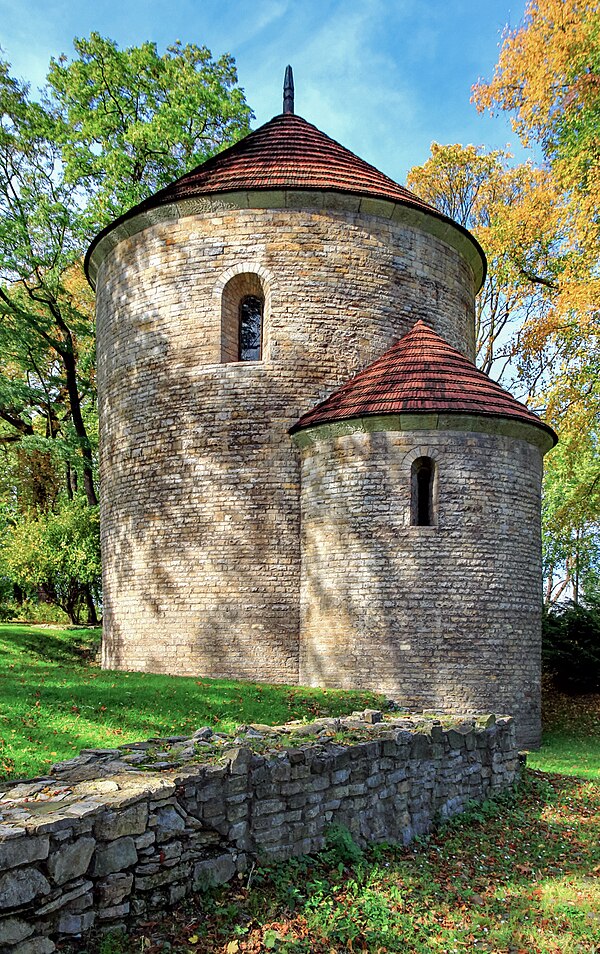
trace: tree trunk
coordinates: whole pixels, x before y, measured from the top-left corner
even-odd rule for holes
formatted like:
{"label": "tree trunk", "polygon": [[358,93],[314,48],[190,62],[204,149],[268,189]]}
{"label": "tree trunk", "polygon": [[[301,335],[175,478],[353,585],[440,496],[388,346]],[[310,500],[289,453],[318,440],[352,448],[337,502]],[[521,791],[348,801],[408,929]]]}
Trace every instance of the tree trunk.
{"label": "tree trunk", "polygon": [[91,626],[98,626],[99,623],[95,606],[89,585],[85,585],[83,588],[84,596],[87,608],[87,623]]}
{"label": "tree trunk", "polygon": [[83,463],[83,472],[84,488],[88,504],[92,506],[97,506],[98,500],[95,490],[93,478],[93,462],[89,439],[86,430],[82,415],[77,379],[76,364],[72,338],[68,329],[63,328],[65,345],[62,355],[66,376],[66,380],[72,419],[76,434],[79,440]]}

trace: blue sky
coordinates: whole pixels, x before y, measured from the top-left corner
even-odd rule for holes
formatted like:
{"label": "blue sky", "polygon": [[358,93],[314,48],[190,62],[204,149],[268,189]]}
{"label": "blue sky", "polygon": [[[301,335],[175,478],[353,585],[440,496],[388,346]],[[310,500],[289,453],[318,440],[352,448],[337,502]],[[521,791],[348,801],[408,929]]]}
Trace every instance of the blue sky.
{"label": "blue sky", "polygon": [[496,148],[509,145],[519,160],[525,157],[507,119],[479,115],[469,101],[471,85],[480,77],[492,77],[504,25],[518,26],[522,18],[525,0],[349,0],[170,0],[99,0],[93,3],[64,0],[0,0],[0,46],[14,73],[31,81],[33,90],[42,85],[50,55],[72,54],[72,38],[98,31],[124,47],[152,39],[162,50],[176,39],[207,45],[215,56],[228,51],[236,58],[240,82],[256,115],[255,127],[281,111],[281,90],[285,66],[289,61],[295,70],[296,112],[401,183],[410,167],[426,160],[431,141],[484,144]]}

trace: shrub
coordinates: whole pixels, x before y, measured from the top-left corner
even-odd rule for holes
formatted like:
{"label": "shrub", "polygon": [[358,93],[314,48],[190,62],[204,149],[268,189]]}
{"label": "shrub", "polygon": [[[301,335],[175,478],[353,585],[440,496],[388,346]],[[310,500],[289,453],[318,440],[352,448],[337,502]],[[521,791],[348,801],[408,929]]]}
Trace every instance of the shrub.
{"label": "shrub", "polygon": [[0,603],[0,622],[20,622],[42,624],[59,624],[64,625],[70,622],[68,615],[57,605],[32,599],[24,599],[21,603],[13,600],[7,600]]}
{"label": "shrub", "polygon": [[363,851],[355,842],[351,833],[348,829],[341,825],[331,825],[326,832],[326,846],[325,855],[329,864],[335,865],[340,863],[346,866],[351,866],[359,863],[363,857]]}
{"label": "shrub", "polygon": [[98,601],[101,571],[98,518],[98,509],[88,506],[80,499],[64,503],[57,512],[21,516],[5,533],[2,550],[2,561],[4,572],[29,598],[43,591],[45,601],[61,609],[72,623],[80,623],[87,604],[88,622],[96,623],[94,601]]}
{"label": "shrub", "polygon": [[600,692],[600,601],[594,600],[585,605],[569,603],[554,606],[545,612],[543,623],[543,663],[545,671],[550,675],[556,688],[572,692]]}

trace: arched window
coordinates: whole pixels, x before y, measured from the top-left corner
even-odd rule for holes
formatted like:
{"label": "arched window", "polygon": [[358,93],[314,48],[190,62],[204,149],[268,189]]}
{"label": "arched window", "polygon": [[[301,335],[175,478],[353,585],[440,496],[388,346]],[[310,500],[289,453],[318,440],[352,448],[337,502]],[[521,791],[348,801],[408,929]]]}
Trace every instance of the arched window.
{"label": "arched window", "polygon": [[265,348],[264,335],[265,303],[269,295],[257,273],[243,272],[232,277],[224,286],[221,297],[221,361],[226,362],[241,362],[260,361],[264,359]]}
{"label": "arched window", "polygon": [[411,524],[417,526],[435,526],[435,486],[435,462],[431,458],[423,456],[414,460],[411,470]]}
{"label": "arched window", "polygon": [[262,339],[263,299],[256,296],[250,295],[243,298],[240,304],[239,323],[239,361],[255,361],[261,359]]}

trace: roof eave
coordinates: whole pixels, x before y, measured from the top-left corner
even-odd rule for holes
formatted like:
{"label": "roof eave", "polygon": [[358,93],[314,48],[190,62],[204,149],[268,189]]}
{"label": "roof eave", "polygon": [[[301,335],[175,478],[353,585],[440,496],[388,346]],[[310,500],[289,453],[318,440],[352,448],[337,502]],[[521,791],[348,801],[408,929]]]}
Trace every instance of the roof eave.
{"label": "roof eave", "polygon": [[[100,263],[92,267],[93,258],[96,252],[112,234],[140,218],[139,228],[124,229],[122,235],[108,244],[106,254],[123,239],[160,222],[173,221],[193,212],[180,213],[180,208],[196,199],[225,205],[237,196],[247,196],[253,193],[264,195],[269,193],[310,194],[332,194],[357,198],[376,204],[389,205],[392,211],[384,218],[392,218],[394,207],[402,208],[423,217],[424,221],[431,219],[439,222],[468,241],[475,251],[472,264],[477,293],[483,285],[487,271],[487,262],[485,254],[477,239],[464,227],[437,210],[399,198],[390,198],[364,191],[336,188],[319,189],[311,186],[295,185],[290,187],[272,188],[242,188],[229,191],[202,192],[175,200],[163,200],[163,190],[124,213],[100,231],[89,246],[84,261],[84,270],[89,283],[94,288],[99,265],[105,256],[101,257]],[[241,203],[237,206],[232,204],[232,208],[252,208],[251,205]],[[479,261],[480,269],[474,266],[475,259]],[[298,205],[286,206],[292,209]]]}
{"label": "roof eave", "polygon": [[396,431],[409,433],[416,430],[445,430],[480,431],[524,439],[536,445],[545,454],[557,444],[558,436],[550,426],[536,418],[528,419],[516,416],[483,411],[473,412],[462,410],[411,409],[407,411],[369,413],[327,420],[303,423],[302,417],[289,429],[289,433],[300,447],[347,433],[385,431]]}

